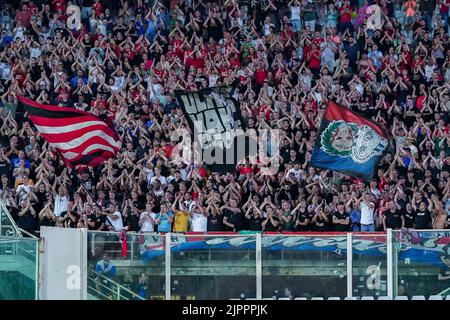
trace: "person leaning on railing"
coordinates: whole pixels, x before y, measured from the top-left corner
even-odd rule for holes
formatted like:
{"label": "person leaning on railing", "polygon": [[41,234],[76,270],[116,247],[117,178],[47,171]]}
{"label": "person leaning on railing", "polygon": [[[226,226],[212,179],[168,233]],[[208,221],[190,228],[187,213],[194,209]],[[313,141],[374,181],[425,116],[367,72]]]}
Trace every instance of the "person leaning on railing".
{"label": "person leaning on railing", "polygon": [[109,285],[110,285],[106,278],[101,277],[101,275],[111,279],[112,281],[116,274],[116,268],[115,266],[110,259],[109,253],[105,253],[103,259],[96,263],[95,270],[99,275],[95,278],[97,292],[98,291],[105,293],[103,294],[108,294],[109,289],[110,289]]}

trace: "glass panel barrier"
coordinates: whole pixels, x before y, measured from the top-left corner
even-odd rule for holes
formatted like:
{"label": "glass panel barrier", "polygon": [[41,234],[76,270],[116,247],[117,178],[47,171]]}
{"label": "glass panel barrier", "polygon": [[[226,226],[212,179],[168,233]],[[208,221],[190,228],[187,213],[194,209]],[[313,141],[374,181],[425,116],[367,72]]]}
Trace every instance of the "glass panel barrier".
{"label": "glass panel barrier", "polygon": [[262,298],[287,298],[287,288],[296,297],[339,297],[343,298],[347,295],[346,268],[347,263],[346,250],[347,241],[346,234],[316,234],[307,233],[294,235],[262,235]]}
{"label": "glass panel barrier", "polygon": [[[90,271],[88,279],[88,291],[90,299],[118,299],[123,300],[143,298],[147,300],[160,300],[164,299],[165,268],[165,244],[164,235],[155,234],[131,233],[126,233],[126,244],[121,239],[119,233],[107,232],[98,232],[88,231],[88,267]],[[106,253],[115,267],[115,274],[104,277],[100,277],[94,273],[102,269],[100,265],[104,258]],[[121,294],[116,293],[120,290]]]}
{"label": "glass panel barrier", "polygon": [[20,231],[18,230],[17,226],[12,218],[3,202],[0,199],[0,237],[10,236],[15,237],[20,237],[21,235]]}
{"label": "glass panel barrier", "polygon": [[38,297],[38,281],[37,277],[39,262],[39,252],[38,248],[39,244],[39,239],[28,239],[12,237],[0,237],[0,300],[36,300]]}
{"label": "glass panel barrier", "polygon": [[432,230],[428,231],[410,230],[403,230],[401,231],[393,231],[394,259],[394,268],[396,272],[398,285],[396,295],[406,295],[410,297],[414,295],[441,295],[445,297],[450,295],[450,230]]}
{"label": "glass panel barrier", "polygon": [[354,233],[352,236],[352,264],[353,286],[353,297],[370,296],[376,297],[387,295],[387,251],[386,234],[375,233],[371,234]]}
{"label": "glass panel barrier", "polygon": [[239,299],[256,298],[256,235],[237,235],[219,234],[213,235],[195,234],[197,235],[171,234],[171,295],[173,300],[196,300]]}

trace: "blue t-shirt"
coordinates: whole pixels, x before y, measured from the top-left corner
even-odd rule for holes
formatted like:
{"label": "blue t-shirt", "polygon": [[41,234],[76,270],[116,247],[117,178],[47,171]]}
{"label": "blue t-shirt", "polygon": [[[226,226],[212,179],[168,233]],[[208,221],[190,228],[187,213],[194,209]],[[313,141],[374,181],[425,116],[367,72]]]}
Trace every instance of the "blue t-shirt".
{"label": "blue t-shirt", "polygon": [[107,263],[103,260],[101,260],[96,264],[95,271],[105,276],[112,277],[114,277],[116,273],[116,268],[111,262]]}
{"label": "blue t-shirt", "polygon": [[72,87],[77,87],[78,83],[78,80],[82,78],[83,84],[87,84],[88,80],[86,77],[81,77],[81,78],[77,76],[76,76],[72,78],[70,82]]}
{"label": "blue t-shirt", "polygon": [[158,232],[170,232],[171,230],[171,222],[169,221],[167,216],[171,217],[171,219],[174,215],[172,211],[167,211],[167,215],[166,215],[159,213],[155,216],[155,219],[159,219],[161,216],[161,219],[158,225]]}
{"label": "blue t-shirt", "polygon": [[350,217],[351,223],[360,223],[361,217],[361,211],[357,209],[352,209],[350,212]]}
{"label": "blue t-shirt", "polygon": [[[19,168],[20,164],[20,159],[18,158],[14,158],[14,160],[13,158],[11,162],[13,167],[14,168]],[[25,160],[25,168],[30,168],[30,161],[26,159]]]}

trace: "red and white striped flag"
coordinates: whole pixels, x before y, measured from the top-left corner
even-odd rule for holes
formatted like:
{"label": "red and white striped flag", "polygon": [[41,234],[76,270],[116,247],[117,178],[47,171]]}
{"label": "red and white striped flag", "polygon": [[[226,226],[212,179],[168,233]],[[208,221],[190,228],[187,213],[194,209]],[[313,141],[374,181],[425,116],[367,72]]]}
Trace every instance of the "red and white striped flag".
{"label": "red and white striped flag", "polygon": [[115,130],[99,118],[87,112],[69,108],[47,105],[43,105],[21,96],[19,100],[24,105],[30,119],[36,127],[44,139],[59,151],[65,163],[70,167],[75,167],[79,165],[96,166],[102,163],[115,155],[121,147],[120,139]]}

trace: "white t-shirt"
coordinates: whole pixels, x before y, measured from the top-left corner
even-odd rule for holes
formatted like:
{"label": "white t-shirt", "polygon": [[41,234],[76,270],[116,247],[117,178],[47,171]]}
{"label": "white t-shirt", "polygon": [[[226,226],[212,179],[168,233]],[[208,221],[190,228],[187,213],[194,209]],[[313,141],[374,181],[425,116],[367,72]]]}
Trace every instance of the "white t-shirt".
{"label": "white t-shirt", "polygon": [[41,52],[40,48],[36,48],[32,47],[30,49],[29,47],[30,55],[30,61],[32,57],[33,58],[37,58],[36,59],[40,57],[41,53]]}
{"label": "white t-shirt", "polygon": [[298,6],[292,6],[291,9],[291,16],[290,20],[292,21],[293,20],[300,20],[300,7]]}
{"label": "white t-shirt", "polygon": [[159,182],[160,180],[161,185],[167,185],[167,181],[165,177],[163,176],[158,176],[160,177],[155,176],[151,178],[151,184],[154,184],[158,178]]}
{"label": "white t-shirt", "polygon": [[145,167],[143,169],[144,171],[147,175],[147,179],[148,183],[151,183],[152,181],[153,176],[154,178],[154,174],[153,170],[149,169]]}
{"label": "white t-shirt", "polygon": [[[162,90],[162,86],[158,83],[154,84],[151,84],[151,80],[148,78],[145,80],[148,84],[147,90],[149,94],[149,99],[151,100],[157,98],[158,100]],[[153,86],[153,92],[152,89],[151,89]]]}
{"label": "white t-shirt", "polygon": [[297,169],[293,168],[289,170],[288,173],[288,174],[293,173],[295,175],[296,179],[300,179],[302,175],[302,171],[301,169],[295,170]]}
{"label": "white t-shirt", "polygon": [[209,87],[211,87],[215,86],[217,81],[219,78],[220,77],[216,74],[212,74],[208,76],[208,83]]}
{"label": "white t-shirt", "polygon": [[67,196],[65,196],[61,197],[58,193],[55,197],[54,206],[54,212],[55,216],[59,217],[60,216],[62,212],[67,211],[68,204],[69,200]]}
{"label": "white t-shirt", "polygon": [[378,200],[381,196],[381,192],[377,189],[370,189],[371,192]]}
{"label": "white t-shirt", "polygon": [[19,203],[23,203],[21,202],[24,201],[30,192],[32,188],[30,185],[24,186],[26,185],[20,184],[22,185],[19,185],[16,191],[16,192],[19,196]]}
{"label": "white t-shirt", "polygon": [[115,92],[119,91],[123,89],[125,85],[125,77],[123,76],[118,76],[114,77],[114,81],[115,79],[114,85],[110,88]]}
{"label": "white t-shirt", "polygon": [[[374,216],[373,218],[374,211],[374,207],[371,208],[367,206],[365,202],[361,202],[360,204],[361,214],[361,218],[360,223],[363,225],[369,225],[374,224]],[[370,202],[370,204],[374,205],[374,203]]]}
{"label": "white t-shirt", "polygon": [[199,213],[193,213],[193,215],[191,219],[191,228],[193,232],[206,232],[207,230],[207,217],[204,216],[206,215]]}
{"label": "white t-shirt", "polygon": [[113,220],[109,215],[107,218],[108,220],[111,224],[114,230],[115,231],[117,232],[123,229],[124,228],[123,223],[122,216],[120,212],[118,211],[116,211],[112,214],[120,219]]}
{"label": "white t-shirt", "polygon": [[435,67],[434,65],[426,65],[425,68],[425,76],[428,82],[431,78],[434,71]]}
{"label": "white t-shirt", "polygon": [[[145,220],[144,220],[141,226],[140,231],[143,232],[153,232],[154,230],[154,225],[151,221]],[[144,219],[145,216],[149,216],[155,219],[156,214],[152,212],[150,212],[144,211],[146,212],[142,212],[140,216],[140,219]]]}

